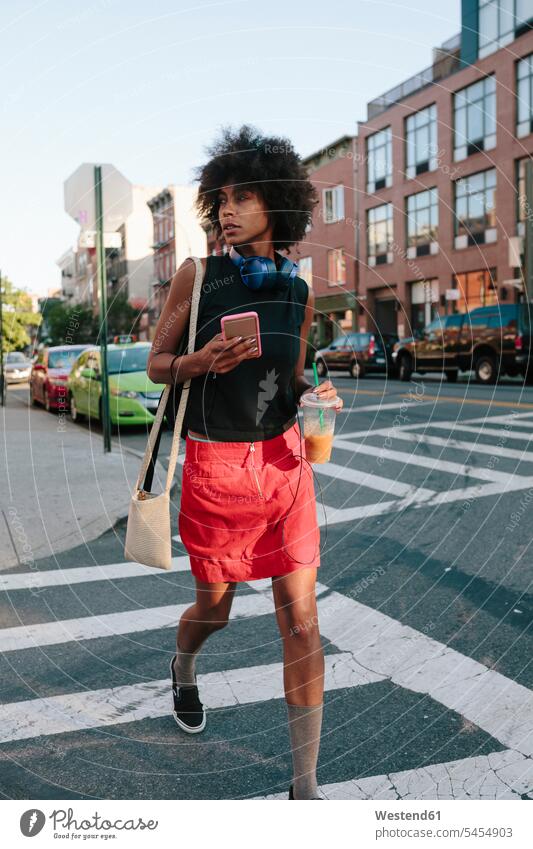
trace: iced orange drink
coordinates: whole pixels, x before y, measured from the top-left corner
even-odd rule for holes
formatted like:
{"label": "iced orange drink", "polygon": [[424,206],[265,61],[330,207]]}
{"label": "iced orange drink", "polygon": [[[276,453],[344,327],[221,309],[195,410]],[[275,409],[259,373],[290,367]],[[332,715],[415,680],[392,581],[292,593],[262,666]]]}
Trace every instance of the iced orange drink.
{"label": "iced orange drink", "polygon": [[333,443],[334,430],[336,414],[334,409],[337,403],[337,398],[322,399],[315,392],[306,392],[301,397],[304,419],[303,424],[306,458],[311,463],[324,463],[330,460]]}

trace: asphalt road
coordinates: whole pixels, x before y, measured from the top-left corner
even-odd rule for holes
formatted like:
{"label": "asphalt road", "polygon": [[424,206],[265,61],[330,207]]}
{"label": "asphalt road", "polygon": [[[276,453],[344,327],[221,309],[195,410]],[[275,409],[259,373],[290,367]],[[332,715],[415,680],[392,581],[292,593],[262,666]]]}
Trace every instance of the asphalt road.
{"label": "asphalt road", "polygon": [[[318,779],[329,798],[533,798],[533,686],[532,641],[533,389],[511,379],[494,387],[415,376],[409,384],[369,377],[357,382],[334,373],[331,378],[345,401],[330,464],[314,467],[323,554],[318,575],[319,620],[326,657],[326,690]],[[124,523],[90,544],[38,562],[41,586],[29,590],[23,568],[1,574],[0,682],[1,793],[8,798],[285,798],[290,780],[290,753],[281,683],[281,649],[267,581],[239,585],[230,627],[211,638],[200,654],[197,666],[201,696],[209,709],[206,731],[194,738],[180,732],[171,716],[167,666],[174,648],[174,627],[183,608],[193,600],[193,581],[182,545],[175,539],[175,569],[167,574],[123,564]],[[139,429],[113,437],[143,451],[146,431]],[[165,433],[160,457],[168,453],[170,434]]]}

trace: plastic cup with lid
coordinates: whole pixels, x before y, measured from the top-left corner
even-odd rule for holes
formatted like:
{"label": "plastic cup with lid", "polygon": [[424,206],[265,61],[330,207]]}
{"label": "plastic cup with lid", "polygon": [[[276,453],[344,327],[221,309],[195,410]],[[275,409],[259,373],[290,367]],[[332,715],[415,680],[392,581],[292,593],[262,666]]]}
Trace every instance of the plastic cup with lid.
{"label": "plastic cup with lid", "polygon": [[337,397],[325,399],[314,392],[306,392],[300,397],[303,411],[303,425],[306,456],[307,460],[312,463],[321,463],[328,462],[331,456],[336,416],[335,408],[338,401]]}

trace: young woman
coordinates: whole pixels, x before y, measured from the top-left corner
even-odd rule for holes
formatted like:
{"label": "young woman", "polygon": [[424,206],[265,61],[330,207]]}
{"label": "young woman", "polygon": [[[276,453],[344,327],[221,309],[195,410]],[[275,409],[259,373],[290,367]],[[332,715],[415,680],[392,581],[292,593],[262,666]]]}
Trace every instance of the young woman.
{"label": "young woman", "polygon": [[[196,683],[195,659],[207,636],[227,625],[237,582],[271,577],[277,621],[283,643],[284,683],[293,765],[293,780],[289,790],[289,799],[320,799],[316,771],[322,721],[324,661],[319,632],[315,591],[316,573],[320,563],[320,541],[312,467],[305,457],[305,444],[298,425],[298,407],[304,392],[315,391],[326,400],[337,396],[329,379],[315,387],[303,376],[307,341],[314,312],[314,294],[281,253],[303,238],[317,197],[301,160],[286,138],[265,137],[247,124],[237,131],[223,130],[220,140],[209,149],[210,159],[199,171],[198,212],[225,244],[228,252],[202,259],[203,278],[194,353],[176,357],[175,350],[187,326],[196,265],[189,257],[172,278],[169,294],[157,326],[148,364],[149,377],[159,383],[191,381],[183,433],[186,442],[179,523],[180,537],[189,555],[196,586],[196,602],[182,614],[177,633],[177,652],[170,663],[175,720],[182,729],[192,734],[204,730],[206,719]],[[222,340],[220,317],[253,310],[259,314],[261,355],[255,338]],[[241,261],[250,257],[268,258],[251,277],[241,273]],[[342,409],[342,399],[337,399],[336,411]]]}

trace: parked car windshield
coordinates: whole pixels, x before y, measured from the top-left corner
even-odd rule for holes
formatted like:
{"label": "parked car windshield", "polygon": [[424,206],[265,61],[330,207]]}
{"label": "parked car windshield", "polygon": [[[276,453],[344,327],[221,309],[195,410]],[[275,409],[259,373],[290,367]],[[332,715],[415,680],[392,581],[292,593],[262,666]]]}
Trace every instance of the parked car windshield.
{"label": "parked car windshield", "polygon": [[57,351],[49,351],[48,358],[48,368],[65,368],[70,369],[77,358],[80,354],[80,349],[73,348]]}
{"label": "parked car windshield", "polygon": [[112,350],[108,350],[108,374],[114,374],[129,373],[133,372],[146,371],[147,361],[150,349],[150,345]]}
{"label": "parked car windshield", "polygon": [[350,334],[347,338],[347,344],[355,350],[360,351],[366,349],[370,343],[371,333],[356,333],[354,334]]}
{"label": "parked car windshield", "polygon": [[4,359],[8,363],[15,363],[26,362],[26,357],[20,352],[9,352]]}

